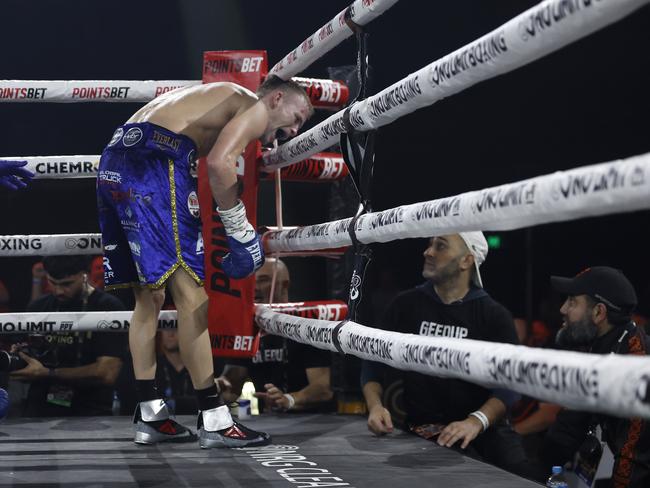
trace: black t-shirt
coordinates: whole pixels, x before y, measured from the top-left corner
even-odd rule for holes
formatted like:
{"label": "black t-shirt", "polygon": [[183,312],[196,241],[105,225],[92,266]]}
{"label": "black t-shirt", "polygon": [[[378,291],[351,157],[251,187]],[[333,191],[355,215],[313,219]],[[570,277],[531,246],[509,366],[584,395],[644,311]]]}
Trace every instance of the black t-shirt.
{"label": "black t-shirt", "polygon": [[[111,415],[113,391],[112,386],[94,385],[77,385],[48,379],[31,382],[23,416]],[[30,343],[35,344],[34,348],[40,355],[39,359],[46,367],[59,368],[83,366],[94,363],[98,357],[107,356],[123,358],[126,350],[126,334],[118,332],[83,332],[79,333],[64,333],[46,334],[37,338],[32,336]],[[60,302],[52,295],[46,295],[30,303],[27,307],[27,312],[68,311],[118,311],[126,309],[120,300],[100,290],[95,290],[89,295],[85,309],[80,299],[65,303]],[[69,407],[51,403],[52,396],[57,390],[61,396],[69,388],[73,391]]]}
{"label": "black t-shirt", "polygon": [[249,360],[233,359],[228,359],[227,363],[247,368],[250,379],[254,383],[256,391],[265,391],[264,387],[265,383],[272,383],[285,392],[293,392],[301,390],[308,385],[306,369],[310,368],[331,367],[331,355],[329,351],[319,349],[279,336],[267,334],[261,337],[259,349],[254,357]]}
{"label": "black t-shirt", "polygon": [[[509,311],[489,296],[483,289],[472,288],[462,300],[449,304],[443,303],[435,292],[432,284],[428,282],[398,295],[389,307],[379,326],[383,329],[404,333],[478,340],[518,344],[512,316]],[[404,381],[404,404],[407,415],[407,422],[414,424],[435,423],[445,423],[465,419],[469,413],[480,408],[495,391],[462,380],[436,377],[403,370],[401,374]]]}

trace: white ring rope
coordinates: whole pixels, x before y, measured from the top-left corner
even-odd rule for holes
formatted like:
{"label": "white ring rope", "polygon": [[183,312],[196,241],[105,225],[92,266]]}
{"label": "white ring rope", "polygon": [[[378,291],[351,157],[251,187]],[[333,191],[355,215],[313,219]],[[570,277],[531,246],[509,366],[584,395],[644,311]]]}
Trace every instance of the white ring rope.
{"label": "white ring rope", "polygon": [[360,26],[366,25],[392,7],[399,0],[356,0],[319,29],[288,54],[270,70],[269,75],[275,75],[285,80],[301,72],[322,56],[353,34],[345,19],[346,12],[350,10],[350,20]]}
{"label": "white ring rope", "polygon": [[[27,161],[26,168],[35,174],[34,179],[67,179],[96,178],[101,155],[56,155],[54,156],[0,156],[1,160],[10,160]],[[341,153],[320,153],[282,170],[286,180],[313,181],[334,181],[347,176],[347,169]],[[198,161],[194,161],[191,165],[190,170],[192,176],[196,177]]]}
{"label": "white ring rope", "polygon": [[[354,230],[361,243],[385,242],[407,238],[425,238],[464,231],[483,230],[509,230],[541,224],[650,208],[650,153],[621,160],[578,168],[448,197],[361,215]],[[288,230],[267,232],[264,237],[267,252],[288,251],[302,251],[342,247],[352,245],[348,230],[352,218],[340,220]]]}
{"label": "white ring rope", "polygon": [[27,161],[26,169],[31,171],[35,174],[34,179],[60,179],[83,178],[96,178],[99,164],[100,155],[62,155],[60,156],[22,156],[0,157],[3,160],[14,160]]}
{"label": "white ring rope", "polygon": [[480,82],[514,70],[544,56],[621,19],[650,1],[649,0],[546,0],[482,37],[430,64],[373,96],[352,105],[350,109],[339,111],[324,121],[275,149],[267,152],[263,156],[265,167],[269,170],[290,165],[338,143],[340,134],[345,131],[344,114],[350,110],[349,121],[355,130],[368,131],[388,124],[403,116],[468,88]]}
{"label": "white ring rope", "polygon": [[[0,80],[0,102],[57,102],[61,103],[90,102],[148,102],[159,96],[172,90],[202,84],[202,80],[169,80],[165,81],[149,80],[143,81],[123,80]],[[349,96],[349,88],[342,82],[337,80],[295,77],[293,80],[305,89],[315,108],[320,109],[337,109],[346,104]]]}
{"label": "white ring rope", "polygon": [[101,234],[97,233],[91,234],[70,234],[48,235],[0,235],[0,257],[35,256],[62,255],[98,255],[103,254]]}
{"label": "white ring rope", "polygon": [[197,85],[203,82],[199,80],[73,80],[0,80],[0,102],[61,102],[65,103],[86,102],[147,102],[162,94],[177,88]]}
{"label": "white ring rope", "polygon": [[271,311],[268,307],[258,306],[256,312],[257,324],[265,331],[322,349],[338,352],[335,341],[339,344],[343,353],[370,360],[381,362],[401,370],[409,370],[431,375],[456,378],[490,387],[503,387],[543,400],[582,410],[607,413],[621,417],[639,417],[650,418],[650,362],[647,358],[625,355],[600,355],[543,349],[473,340],[432,337],[384,331],[346,321],[337,333],[335,329],[339,322],[301,318]]}
{"label": "white ring rope", "polygon": [[[0,314],[0,334],[27,333],[39,333],[37,334],[64,332],[109,331],[128,331],[133,311],[99,311],[97,312],[44,312],[6,313]],[[175,329],[177,325],[177,310],[161,310],[158,320],[158,329]]]}
{"label": "white ring rope", "polygon": [[[99,311],[95,312],[37,312],[15,313],[0,313],[0,334],[33,333],[81,332],[94,331],[125,331],[129,329],[132,312],[128,311]],[[320,302],[298,302],[278,303],[273,305],[273,309],[286,313],[293,313],[297,315],[329,320],[341,320],[347,312],[347,307],[343,302],[333,301],[322,301]],[[172,329],[177,328],[177,310],[162,310],[159,315],[158,322],[158,329]]]}
{"label": "white ring rope", "polygon": [[[365,244],[409,238],[420,238],[472,230],[510,230],[534,225],[650,208],[650,153],[621,160],[577,168],[449,197],[399,207],[363,215],[358,219],[355,230],[358,239]],[[348,229],[352,218],[339,220],[310,226],[271,230],[264,234],[265,253],[292,253],[340,248],[351,245]],[[102,254],[101,234],[65,234],[61,235],[0,235],[0,256],[30,256],[76,254]]]}

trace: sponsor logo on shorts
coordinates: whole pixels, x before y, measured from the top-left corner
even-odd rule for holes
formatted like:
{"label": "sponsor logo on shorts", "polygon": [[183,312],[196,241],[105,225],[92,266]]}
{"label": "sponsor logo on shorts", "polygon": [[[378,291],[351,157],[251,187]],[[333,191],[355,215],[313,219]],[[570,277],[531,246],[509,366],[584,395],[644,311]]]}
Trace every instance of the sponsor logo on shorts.
{"label": "sponsor logo on shorts", "polygon": [[132,127],[127,131],[122,139],[123,146],[129,147],[134,145],[139,142],[143,138],[143,134],[142,130],[138,127]]}
{"label": "sponsor logo on shorts", "polygon": [[124,133],[123,129],[120,126],[114,133],[111,139],[108,144],[108,148],[116,144],[122,137]]}
{"label": "sponsor logo on shorts", "polygon": [[108,171],[103,170],[98,173],[98,179],[100,184],[104,183],[105,184],[121,184],[122,180],[120,172]]}
{"label": "sponsor logo on shorts", "polygon": [[203,237],[201,231],[199,231],[197,239],[196,247],[195,252],[197,255],[205,253],[204,252],[204,242]]}
{"label": "sponsor logo on shorts", "polygon": [[139,281],[143,283],[147,281],[146,280],[144,274],[143,274],[139,265],[138,262],[134,262],[137,274]]}
{"label": "sponsor logo on shorts", "polygon": [[130,189],[131,201],[135,201],[139,204],[143,205],[147,207],[150,206],[153,200],[153,193],[142,194]]}
{"label": "sponsor logo on shorts", "polygon": [[118,245],[116,244],[108,244],[104,246],[104,251],[112,251],[116,249],[117,249]]}
{"label": "sponsor logo on shorts", "polygon": [[196,218],[200,218],[200,211],[199,200],[196,192],[193,191],[188,194],[187,203],[188,209],[191,215]]}
{"label": "sponsor logo on shorts", "polygon": [[178,151],[180,145],[181,139],[177,137],[173,137],[167,134],[162,133],[154,130],[153,134],[151,138],[152,141],[160,146],[165,146],[175,151]]}
{"label": "sponsor logo on shorts", "polygon": [[139,243],[131,241],[129,241],[129,246],[131,251],[133,255],[138,256],[142,255],[141,254],[141,247]]}
{"label": "sponsor logo on shorts", "polygon": [[114,278],[114,273],[110,264],[110,262],[109,258],[105,257],[103,257],[104,276],[104,280],[107,281]]}

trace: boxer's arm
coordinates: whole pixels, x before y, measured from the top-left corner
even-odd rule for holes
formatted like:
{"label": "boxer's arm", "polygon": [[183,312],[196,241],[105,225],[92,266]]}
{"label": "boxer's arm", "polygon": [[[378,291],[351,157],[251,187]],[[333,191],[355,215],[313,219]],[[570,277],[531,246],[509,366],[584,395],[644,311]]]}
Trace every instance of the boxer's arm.
{"label": "boxer's arm", "polygon": [[212,194],[219,208],[225,210],[230,209],[236,205],[238,199],[237,186],[236,161],[249,143],[261,137],[265,131],[268,121],[268,115],[265,106],[261,103],[255,103],[249,108],[231,119],[223,128],[207,157],[208,178]]}

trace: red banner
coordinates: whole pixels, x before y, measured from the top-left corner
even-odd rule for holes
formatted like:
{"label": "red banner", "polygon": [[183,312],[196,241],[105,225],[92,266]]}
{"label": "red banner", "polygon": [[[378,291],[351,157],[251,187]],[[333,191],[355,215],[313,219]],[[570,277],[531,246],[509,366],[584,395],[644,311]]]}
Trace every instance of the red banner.
{"label": "red banner", "polygon": [[285,303],[277,303],[264,306],[269,306],[273,311],[306,318],[333,321],[338,321],[342,320],[347,316],[348,308],[345,302],[338,300],[323,300],[321,301],[312,301]]}
{"label": "red banner", "polygon": [[[258,337],[254,322],[254,277],[241,280],[233,280],[226,276],[221,267],[222,258],[228,251],[226,236],[223,226],[216,211],[209,185],[206,164],[203,160],[198,168],[199,182],[199,196],[205,248],[205,286],[209,299],[208,309],[209,329],[213,355],[232,357],[253,357],[258,347]],[[256,91],[267,72],[267,55],[265,51],[217,51],[204,53],[203,76],[203,83],[220,82],[234,82],[251,90]],[[247,208],[247,216],[252,225],[256,228],[257,198],[259,178],[257,160],[261,152],[260,142],[250,143],[237,163],[237,171],[240,182],[243,186],[241,198]]]}
{"label": "red banner", "polygon": [[[286,181],[323,182],[329,182],[343,179],[347,177],[349,173],[341,153],[322,152],[314,155],[309,158],[295,164],[285,167],[281,169],[281,178]],[[264,178],[270,180],[274,178],[275,172],[263,173]]]}
{"label": "red banner", "polygon": [[344,82],[339,80],[319,79],[293,77],[292,80],[296,82],[305,89],[314,107],[318,108],[337,109],[341,108],[347,104],[349,97],[349,88]]}

